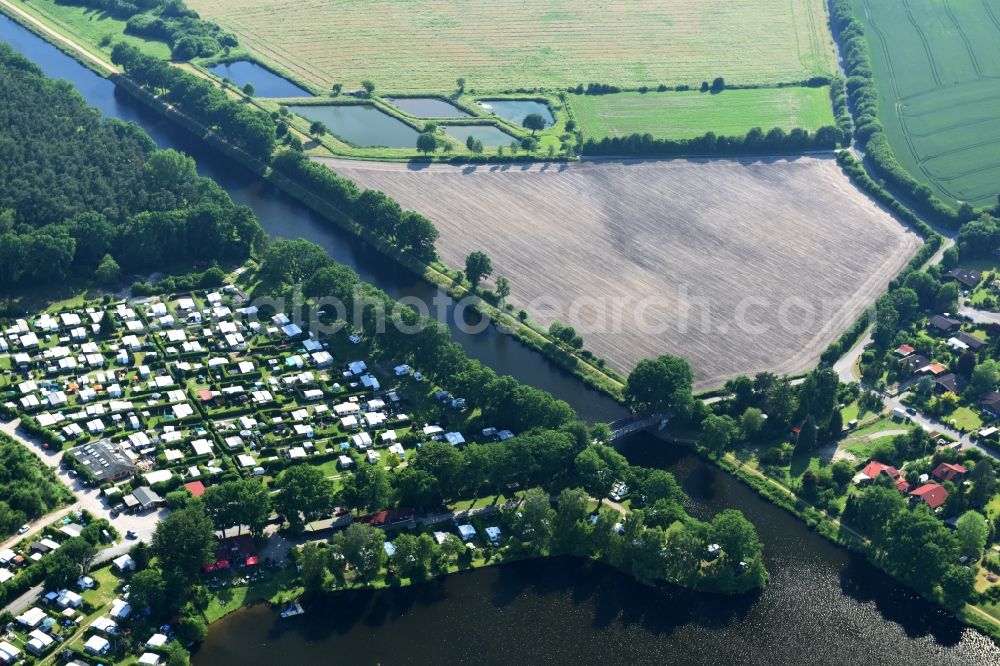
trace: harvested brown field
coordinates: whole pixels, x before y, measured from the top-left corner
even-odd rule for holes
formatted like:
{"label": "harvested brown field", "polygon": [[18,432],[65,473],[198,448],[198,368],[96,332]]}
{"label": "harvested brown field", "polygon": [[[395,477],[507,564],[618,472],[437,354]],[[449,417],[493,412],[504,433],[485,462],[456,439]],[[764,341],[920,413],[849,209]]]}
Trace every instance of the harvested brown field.
{"label": "harvested brown field", "polygon": [[438,249],[445,263],[461,268],[468,253],[483,249],[492,259],[495,277],[505,275],[513,286],[510,302],[547,326],[555,319],[578,328],[590,350],[624,373],[640,359],[669,352],[684,357],[694,366],[698,390],[717,386],[731,376],[766,370],[790,374],[814,366],[822,350],[872,302],[920,245],[920,240],[853,187],[830,157],[744,160],[607,161],[562,165],[427,165],[324,160],[332,169],[366,187],[379,189],[432,219],[441,232]]}

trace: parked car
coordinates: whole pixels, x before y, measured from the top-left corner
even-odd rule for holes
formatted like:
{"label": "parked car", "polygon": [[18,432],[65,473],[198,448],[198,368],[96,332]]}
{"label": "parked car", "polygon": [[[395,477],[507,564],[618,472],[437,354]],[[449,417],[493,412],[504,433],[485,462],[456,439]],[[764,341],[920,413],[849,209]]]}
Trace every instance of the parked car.
{"label": "parked car", "polygon": [[29,531],[30,527],[30,524],[23,524],[18,530],[18,535],[22,535]]}
{"label": "parked car", "polygon": [[135,532],[129,529],[126,533],[126,538],[130,540],[134,540],[138,537],[137,536]]}

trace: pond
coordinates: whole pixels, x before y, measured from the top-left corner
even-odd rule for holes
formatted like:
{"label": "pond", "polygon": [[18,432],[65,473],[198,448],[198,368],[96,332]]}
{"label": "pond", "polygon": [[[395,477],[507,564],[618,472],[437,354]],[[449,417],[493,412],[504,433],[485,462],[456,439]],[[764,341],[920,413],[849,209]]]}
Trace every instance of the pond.
{"label": "pond", "polygon": [[289,110],[308,119],[324,122],[329,131],[352,145],[362,147],[415,148],[418,132],[408,125],[368,104],[362,105],[334,105],[312,106],[305,105],[289,106]]}
{"label": "pond", "polygon": [[256,63],[249,61],[237,61],[229,63],[222,63],[209,68],[210,72],[221,78],[230,80],[241,88],[248,83],[252,84],[255,90],[255,96],[265,98],[312,97],[312,93]]}
{"label": "pond", "polygon": [[470,136],[477,139],[486,147],[506,146],[517,139],[509,134],[489,125],[445,125],[442,126],[447,134],[464,145]]}
{"label": "pond", "polygon": [[486,99],[476,102],[486,110],[514,124],[520,126],[527,115],[534,113],[542,115],[548,126],[554,123],[554,117],[551,110],[547,104],[532,100],[495,100]]}
{"label": "pond", "polygon": [[471,115],[451,103],[435,98],[383,98],[390,104],[410,115],[419,118],[448,118],[471,117]]}

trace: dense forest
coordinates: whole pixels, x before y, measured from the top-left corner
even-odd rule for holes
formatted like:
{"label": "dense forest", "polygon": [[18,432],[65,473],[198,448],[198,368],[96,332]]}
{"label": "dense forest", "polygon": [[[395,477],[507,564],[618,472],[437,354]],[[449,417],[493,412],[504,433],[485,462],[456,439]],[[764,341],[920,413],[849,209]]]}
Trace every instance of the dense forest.
{"label": "dense forest", "polygon": [[15,532],[26,521],[41,517],[71,499],[69,492],[39,460],[27,449],[4,434],[0,434],[0,538],[4,538]]}
{"label": "dense forest", "polygon": [[202,20],[196,12],[186,6],[182,0],[56,0],[61,4],[99,9],[119,19],[127,20],[126,32],[143,37],[164,41],[171,45],[173,59],[186,60],[196,57],[208,57],[239,44],[235,34],[225,32],[215,23]]}
{"label": "dense forest", "polygon": [[5,130],[0,136],[0,259],[0,288],[97,274],[100,282],[114,281],[121,271],[146,273],[183,260],[243,259],[262,241],[263,232],[250,209],[236,206],[218,184],[197,175],[193,159],[171,150],[161,151],[138,126],[100,117],[67,83],[48,80],[36,67],[4,44],[0,44],[0,124]]}

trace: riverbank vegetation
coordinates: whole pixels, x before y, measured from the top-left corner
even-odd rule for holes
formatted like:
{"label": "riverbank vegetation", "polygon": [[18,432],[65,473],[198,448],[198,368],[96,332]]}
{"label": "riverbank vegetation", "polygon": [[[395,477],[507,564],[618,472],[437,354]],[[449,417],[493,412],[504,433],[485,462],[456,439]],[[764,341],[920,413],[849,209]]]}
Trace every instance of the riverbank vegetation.
{"label": "riverbank vegetation", "polygon": [[[882,569],[934,601],[958,612],[968,604],[992,604],[998,594],[991,579],[978,582],[977,569],[989,566],[989,545],[995,542],[1000,515],[995,508],[998,497],[995,467],[990,457],[975,449],[959,449],[939,435],[877,417],[883,410],[881,399],[853,385],[839,384],[835,372],[816,369],[798,386],[763,372],[752,379],[738,378],[727,383],[728,397],[708,408],[699,404],[689,419],[698,448],[721,466],[834,541],[866,555]],[[872,424],[867,430],[856,426],[858,417]]]}
{"label": "riverbank vegetation", "polygon": [[192,159],[173,151],[158,151],[150,138],[133,125],[100,118],[68,84],[47,80],[39,69],[5,45],[0,45],[0,79],[5,93],[0,103],[6,131],[0,139],[4,159],[0,164],[0,182],[5,184],[0,195],[0,288],[84,278],[109,286],[116,283],[121,271],[146,273],[168,266],[182,256],[196,263],[246,258],[262,239],[262,230],[249,209],[238,207],[216,183],[198,176]]}

